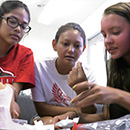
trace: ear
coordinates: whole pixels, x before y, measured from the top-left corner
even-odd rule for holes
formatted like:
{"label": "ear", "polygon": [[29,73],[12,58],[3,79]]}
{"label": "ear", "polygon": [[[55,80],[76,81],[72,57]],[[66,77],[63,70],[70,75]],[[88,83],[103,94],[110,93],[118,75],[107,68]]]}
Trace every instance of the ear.
{"label": "ear", "polygon": [[56,39],[53,39],[52,44],[54,51],[57,51],[57,44],[55,40]]}

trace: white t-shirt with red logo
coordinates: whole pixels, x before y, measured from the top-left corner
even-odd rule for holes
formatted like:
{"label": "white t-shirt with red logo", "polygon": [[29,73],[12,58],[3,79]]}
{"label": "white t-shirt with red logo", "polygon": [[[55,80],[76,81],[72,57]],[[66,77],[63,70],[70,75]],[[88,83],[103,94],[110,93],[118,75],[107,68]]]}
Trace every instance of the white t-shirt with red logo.
{"label": "white t-shirt with red logo", "polygon": [[[40,102],[45,102],[48,104],[60,106],[70,106],[70,101],[77,95],[73,89],[68,85],[68,73],[67,75],[63,75],[59,74],[55,66],[55,62],[57,58],[49,58],[39,61],[35,61],[35,81],[36,87],[32,88],[32,97],[33,101]],[[96,84],[96,80],[94,76],[93,71],[88,68],[85,68],[84,70],[89,82],[95,82]]]}

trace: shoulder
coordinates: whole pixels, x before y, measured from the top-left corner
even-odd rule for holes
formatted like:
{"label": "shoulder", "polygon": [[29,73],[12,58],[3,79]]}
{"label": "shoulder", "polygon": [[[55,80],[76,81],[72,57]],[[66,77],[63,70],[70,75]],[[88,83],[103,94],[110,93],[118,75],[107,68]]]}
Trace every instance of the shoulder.
{"label": "shoulder", "polygon": [[50,58],[45,58],[41,60],[35,60],[35,66],[39,67],[37,66],[41,67],[45,67],[48,68],[55,65],[56,57],[48,57]]}
{"label": "shoulder", "polygon": [[87,77],[89,82],[97,83],[96,75],[95,71],[90,65],[86,64],[87,65],[82,65],[83,67],[83,69]]}
{"label": "shoulder", "polygon": [[26,52],[27,53],[33,53],[31,49],[31,48],[25,46],[18,43],[19,44],[15,45],[15,49],[24,53]]}
{"label": "shoulder", "polygon": [[13,59],[11,60],[20,60],[18,61],[23,60],[24,62],[25,58],[27,60],[33,60],[34,62],[34,58],[33,53],[31,49],[22,45],[21,46],[18,42],[18,44],[16,44],[12,50],[11,50],[9,54],[8,52],[9,56]]}
{"label": "shoulder", "polygon": [[43,64],[46,63],[44,64],[50,63],[48,64],[55,62],[56,58],[57,57],[46,57],[41,60],[35,60],[35,63],[38,64]]}

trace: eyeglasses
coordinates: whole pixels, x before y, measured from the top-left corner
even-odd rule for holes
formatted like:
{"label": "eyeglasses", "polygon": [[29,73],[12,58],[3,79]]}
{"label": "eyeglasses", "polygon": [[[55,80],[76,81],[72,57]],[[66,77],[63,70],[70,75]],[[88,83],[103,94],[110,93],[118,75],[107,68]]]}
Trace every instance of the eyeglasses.
{"label": "eyeglasses", "polygon": [[20,26],[21,31],[25,33],[28,33],[31,29],[31,27],[26,24],[20,24],[16,18],[14,17],[9,17],[1,16],[2,18],[6,20],[8,26],[13,27],[11,28],[15,28],[19,26]]}

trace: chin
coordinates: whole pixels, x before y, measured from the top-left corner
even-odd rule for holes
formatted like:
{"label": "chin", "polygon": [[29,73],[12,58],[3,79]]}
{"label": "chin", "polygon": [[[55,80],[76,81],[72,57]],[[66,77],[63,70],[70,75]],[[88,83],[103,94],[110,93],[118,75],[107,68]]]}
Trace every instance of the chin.
{"label": "chin", "polygon": [[111,58],[115,60],[120,58],[122,56],[111,56]]}
{"label": "chin", "polygon": [[11,39],[8,43],[12,45],[17,45],[15,44],[19,43],[19,40],[17,40]]}

